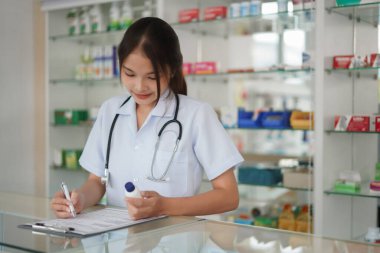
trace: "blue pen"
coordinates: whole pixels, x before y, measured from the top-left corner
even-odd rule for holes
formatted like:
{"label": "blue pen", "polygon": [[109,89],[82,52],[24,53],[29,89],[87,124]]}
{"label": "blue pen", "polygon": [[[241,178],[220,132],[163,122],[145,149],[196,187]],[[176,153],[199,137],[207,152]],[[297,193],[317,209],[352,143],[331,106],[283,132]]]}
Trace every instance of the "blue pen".
{"label": "blue pen", "polygon": [[72,217],[76,217],[76,212],[72,202],[71,199],[67,186],[63,181],[61,184],[61,188],[65,196],[65,197],[69,202],[69,206],[70,212],[72,216]]}

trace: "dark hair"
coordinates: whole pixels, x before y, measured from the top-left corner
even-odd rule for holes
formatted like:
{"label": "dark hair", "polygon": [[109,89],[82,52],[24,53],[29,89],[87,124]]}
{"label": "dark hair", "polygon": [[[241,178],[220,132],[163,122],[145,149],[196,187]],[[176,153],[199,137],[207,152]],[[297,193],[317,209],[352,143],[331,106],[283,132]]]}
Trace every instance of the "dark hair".
{"label": "dark hair", "polygon": [[123,38],[118,47],[119,66],[121,71],[124,60],[128,57],[131,52],[139,47],[151,61],[157,81],[158,100],[160,96],[160,73],[166,74],[169,81],[169,88],[176,94],[180,94],[187,95],[187,86],[183,75],[182,68],[183,59],[180,48],[178,36],[170,25],[161,19],[154,17],[146,17],[138,20],[129,27],[125,33]]}

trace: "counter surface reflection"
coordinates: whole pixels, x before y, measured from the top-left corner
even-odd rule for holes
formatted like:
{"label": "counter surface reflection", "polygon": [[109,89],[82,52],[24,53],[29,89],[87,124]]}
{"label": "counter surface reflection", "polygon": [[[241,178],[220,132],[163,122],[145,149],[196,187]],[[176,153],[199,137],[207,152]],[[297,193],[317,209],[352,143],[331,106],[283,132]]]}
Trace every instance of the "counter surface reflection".
{"label": "counter surface reflection", "polygon": [[[200,219],[192,217],[169,217],[106,233],[85,238],[70,238],[34,233],[30,230],[23,229],[16,227],[20,224],[37,220],[43,218],[52,218],[49,209],[49,200],[38,198],[36,202],[45,206],[35,215],[36,208],[33,208],[33,196],[0,193],[0,252],[115,252],[180,252],[191,253],[195,252],[208,253],[231,252],[254,252],[307,253],[311,252],[326,253],[380,253],[380,247],[374,244],[369,244],[318,237],[311,235],[276,230]],[[18,201],[24,201],[27,206],[32,209],[21,208],[21,203],[14,203]],[[8,207],[3,205],[8,202]],[[10,208],[13,204],[14,209]]]}

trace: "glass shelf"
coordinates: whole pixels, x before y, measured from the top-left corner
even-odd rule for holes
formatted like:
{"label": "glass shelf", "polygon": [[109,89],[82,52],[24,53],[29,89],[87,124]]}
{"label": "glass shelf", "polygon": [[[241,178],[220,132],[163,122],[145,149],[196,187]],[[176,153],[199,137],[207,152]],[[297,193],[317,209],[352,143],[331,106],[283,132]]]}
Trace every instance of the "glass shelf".
{"label": "glass shelf", "polygon": [[72,124],[57,124],[53,123],[49,124],[53,127],[60,128],[62,127],[63,128],[74,127],[72,128],[81,127],[92,127],[94,123],[94,121],[88,120],[90,121],[85,121],[80,123],[76,125]]}
{"label": "glass shelf", "polygon": [[324,193],[330,195],[339,195],[355,197],[363,197],[376,198],[380,198],[380,192],[378,193],[374,193],[370,192],[369,187],[369,183],[364,183],[362,184],[361,185],[361,190],[358,192],[354,193],[342,192],[336,191],[332,189],[328,190],[325,190]]}
{"label": "glass shelf", "polygon": [[70,78],[63,78],[61,79],[51,79],[50,82],[52,84],[75,84],[92,85],[96,85],[94,84],[100,85],[104,85],[115,84],[120,85],[120,80],[119,78],[105,79],[96,80],[96,79],[81,80]]}
{"label": "glass shelf", "polygon": [[286,189],[294,191],[314,191],[311,189],[301,188],[291,187],[287,187],[282,185],[281,183],[276,185],[264,185],[254,184],[250,184],[238,182],[239,185],[243,185],[259,187],[277,188]]}
{"label": "glass shelf", "polygon": [[[190,78],[194,79],[203,78],[217,78],[237,77],[248,78],[252,76],[263,74],[267,74],[290,75],[300,75],[305,74],[307,75],[314,72],[314,68],[304,68],[302,69],[292,69],[286,70],[282,69],[268,70],[257,71],[237,72],[222,72],[210,74],[193,74],[185,75],[185,78]],[[111,84],[120,85],[120,78],[105,79],[97,80],[93,79],[89,80],[79,80],[72,78],[63,78],[61,79],[51,79],[50,82],[52,84],[75,84],[92,85],[97,84],[102,85],[106,85]]]}
{"label": "glass shelf", "polygon": [[[246,24],[248,25],[252,22],[261,22],[270,21],[277,19],[289,29],[293,27],[297,24],[302,28],[302,24],[313,24],[312,17],[315,10],[313,9],[307,9],[303,10],[297,10],[293,11],[268,14],[256,15],[234,18],[226,18],[206,21],[202,20],[186,23],[182,23],[174,22],[170,24],[173,28],[190,31],[195,33],[215,35],[225,37],[227,30],[222,28],[226,28],[231,25],[238,24]],[[75,35],[61,34],[55,35],[48,37],[52,41],[70,41],[79,43],[94,44],[98,45],[118,43],[122,38],[126,30],[120,30],[118,31],[105,31],[97,33]],[[295,18],[299,19],[305,17],[306,22],[295,22]]]}
{"label": "glass shelf", "polygon": [[313,129],[306,129],[308,130],[301,129],[285,128],[287,129],[281,128],[249,128],[231,127],[225,127],[225,129],[230,130],[245,130],[260,131],[264,130],[269,131],[303,131],[301,132],[308,131],[313,131]]}
{"label": "glass shelf", "polygon": [[331,133],[346,134],[380,134],[380,132],[375,132],[373,131],[369,132],[353,131],[343,131],[331,130],[327,130],[324,132],[331,134]]}
{"label": "glass shelf", "polygon": [[378,3],[371,3],[359,4],[344,6],[336,6],[328,8],[326,9],[330,12],[336,13],[345,16],[349,18],[354,18],[358,21],[363,21],[377,27],[379,20],[379,12],[380,2],[376,2]]}
{"label": "glass shelf", "polygon": [[82,168],[76,169],[69,168],[60,166],[51,165],[51,167],[50,165],[51,169],[58,170],[64,170],[70,172],[88,173],[87,171]]}
{"label": "glass shelf", "polygon": [[366,76],[373,77],[377,79],[380,68],[380,67],[362,67],[360,68],[342,69],[335,69],[331,68],[325,69],[326,72],[331,73],[342,73],[350,75],[354,74],[358,77],[362,76]]}

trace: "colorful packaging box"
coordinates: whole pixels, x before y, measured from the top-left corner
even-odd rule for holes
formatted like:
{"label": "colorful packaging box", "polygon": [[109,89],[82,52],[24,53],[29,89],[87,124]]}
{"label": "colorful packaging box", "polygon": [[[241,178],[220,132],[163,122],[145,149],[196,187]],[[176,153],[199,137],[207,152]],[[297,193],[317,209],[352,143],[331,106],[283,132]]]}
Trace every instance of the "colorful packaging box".
{"label": "colorful packaging box", "polygon": [[215,6],[213,7],[207,7],[204,11],[204,20],[212,20],[225,18],[227,15],[227,7],[225,6]]}
{"label": "colorful packaging box", "polygon": [[376,132],[380,132],[380,115],[376,115],[372,118],[374,118],[374,131]]}
{"label": "colorful packaging box", "polygon": [[363,116],[345,115],[341,115],[339,116],[335,116],[334,123],[334,130],[339,131],[353,131],[366,132],[370,131],[370,116]]}
{"label": "colorful packaging box", "polygon": [[374,53],[366,57],[366,60],[365,60],[368,67],[380,67],[380,54]]}
{"label": "colorful packaging box", "polygon": [[195,63],[194,68],[194,74],[212,74],[217,73],[217,66],[216,62],[206,61],[204,62],[199,62]]}
{"label": "colorful packaging box", "polygon": [[55,110],[54,113],[54,123],[57,125],[78,125],[82,122],[88,120],[88,111],[86,110],[77,110],[65,109],[61,109],[59,110]]}
{"label": "colorful packaging box", "polygon": [[333,68],[336,69],[346,69],[350,68],[351,63],[353,58],[354,58],[354,55],[342,55],[340,56],[334,56],[333,59]]}
{"label": "colorful packaging box", "polygon": [[181,10],[179,13],[178,19],[179,23],[183,23],[194,22],[199,20],[199,8],[192,8],[194,9],[189,9]]}
{"label": "colorful packaging box", "polygon": [[193,64],[191,63],[183,63],[182,68],[183,74],[186,75],[193,74]]}

